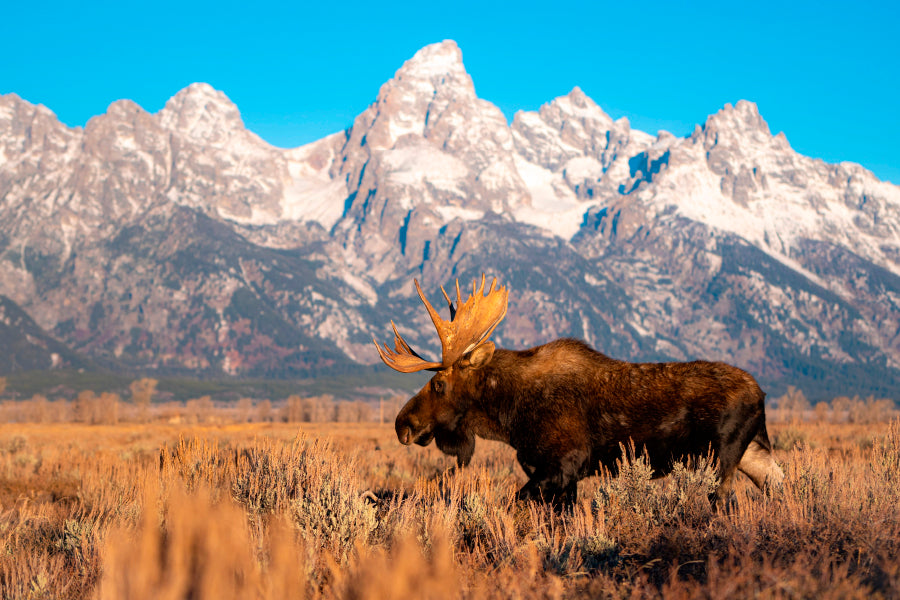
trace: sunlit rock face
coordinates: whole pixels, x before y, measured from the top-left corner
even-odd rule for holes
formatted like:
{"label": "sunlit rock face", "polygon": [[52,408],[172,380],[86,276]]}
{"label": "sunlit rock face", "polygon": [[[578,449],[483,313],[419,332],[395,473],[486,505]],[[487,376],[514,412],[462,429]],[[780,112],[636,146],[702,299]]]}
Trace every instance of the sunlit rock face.
{"label": "sunlit rock face", "polygon": [[685,137],[633,130],[626,119],[614,120],[578,87],[532,112],[518,112],[510,125],[497,107],[479,98],[454,41],[424,47],[402,66],[347,129],[296,149],[273,148],[244,127],[239,110],[223,93],[199,82],[180,91],[155,115],[124,99],[80,128],[66,128],[48,109],[9,95],[0,97],[0,277],[9,340],[36,340],[36,363],[86,360],[148,369],[241,375],[307,375],[378,360],[370,338],[386,338],[391,317],[424,354],[440,350],[409,280],[416,276],[436,303],[438,285],[494,273],[512,288],[509,314],[494,336],[502,346],[522,348],[563,336],[580,337],[612,356],[634,360],[717,359],[746,367],[765,381],[796,383],[809,389],[900,391],[900,189],[852,163],[829,164],[794,153],[783,133],[773,135],[753,102],[728,104]]}

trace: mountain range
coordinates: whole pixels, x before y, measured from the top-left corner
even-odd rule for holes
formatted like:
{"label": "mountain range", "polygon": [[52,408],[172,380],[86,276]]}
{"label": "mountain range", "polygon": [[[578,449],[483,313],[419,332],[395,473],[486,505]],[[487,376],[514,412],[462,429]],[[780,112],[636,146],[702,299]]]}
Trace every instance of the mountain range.
{"label": "mountain range", "polygon": [[415,276],[435,303],[439,285],[493,275],[511,289],[508,315],[493,336],[500,346],[522,349],[563,336],[579,337],[611,357],[633,360],[722,360],[748,369],[774,392],[791,383],[816,394],[870,393],[900,397],[900,189],[853,163],[830,164],[795,153],[783,132],[773,135],[754,103],[743,100],[725,106],[684,137],[633,130],[626,118],[614,120],[578,88],[508,122],[498,107],[478,97],[456,43],[447,41],[425,47],[404,64],[348,129],[296,149],[275,148],[244,127],[238,108],[222,93],[203,83],[190,84],[153,115],[129,100],[117,101],[83,128],[68,128],[48,109],[11,95],[0,96],[0,339],[8,350],[0,371],[70,367],[229,377],[302,377],[339,373],[379,362],[371,338],[390,341],[390,319],[422,354],[437,356],[440,344],[411,284]]}

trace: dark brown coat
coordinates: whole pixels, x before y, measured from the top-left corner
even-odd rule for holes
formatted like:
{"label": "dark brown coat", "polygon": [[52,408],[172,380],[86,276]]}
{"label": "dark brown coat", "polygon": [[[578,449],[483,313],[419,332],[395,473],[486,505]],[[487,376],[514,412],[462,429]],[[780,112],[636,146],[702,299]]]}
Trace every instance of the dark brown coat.
{"label": "dark brown coat", "polygon": [[476,436],[506,442],[516,449],[518,460],[529,479],[519,492],[519,497],[567,502],[574,501],[577,481],[603,467],[614,474],[622,446],[633,442],[635,448],[647,456],[657,475],[667,474],[676,460],[713,452],[719,463],[719,499],[728,491],[735,468],[743,471],[760,487],[780,483],[784,475],[773,460],[765,422],[764,395],[751,374],[723,363],[699,361],[680,363],[630,363],[611,359],[577,340],[562,339],[524,351],[496,349],[488,342],[435,375],[400,411],[395,424],[400,443],[426,445],[433,440],[443,452],[456,456],[460,467],[469,463],[474,452]]}

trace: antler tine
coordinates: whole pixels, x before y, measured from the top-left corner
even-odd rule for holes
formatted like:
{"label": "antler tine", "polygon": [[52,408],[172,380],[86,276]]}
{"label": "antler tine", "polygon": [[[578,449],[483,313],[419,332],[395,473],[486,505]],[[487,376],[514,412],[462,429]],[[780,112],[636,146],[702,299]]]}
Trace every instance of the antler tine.
{"label": "antler tine", "polygon": [[418,294],[430,316],[439,334],[441,329],[441,325],[443,321],[440,317],[437,312],[428,300],[422,291],[418,281],[414,279],[415,286]]}
{"label": "antler tine", "polygon": [[389,349],[386,344],[382,347],[378,345],[377,341],[373,338],[377,350],[382,361],[388,366],[400,372],[409,373],[415,372],[427,369],[435,370],[441,368],[441,363],[429,362],[401,352],[394,352]]}
{"label": "antler tine", "polygon": [[455,318],[456,310],[449,296],[442,285],[440,288],[444,296],[444,297],[448,304],[450,313],[450,317],[451,323]]}
{"label": "antler tine", "polygon": [[405,341],[400,335],[392,319],[391,323],[394,334],[395,347],[398,352],[402,352],[410,354],[415,357],[424,360],[421,356],[416,353]]}
{"label": "antler tine", "polygon": [[399,333],[392,319],[391,323],[394,334],[394,339],[395,349],[393,352],[385,343],[382,348],[374,338],[373,339],[380,357],[386,365],[398,371],[406,373],[416,372],[427,369],[438,369],[442,367],[441,363],[427,361],[415,352],[405,341]]}
{"label": "antler tine", "polygon": [[[508,293],[505,288],[501,287],[496,291],[494,298],[502,299],[502,304],[498,307],[493,307],[497,315],[490,315],[491,319],[488,323],[487,327],[481,334],[476,336],[470,344],[463,350],[462,355],[470,352],[487,340],[505,316],[507,307]],[[495,294],[496,278],[494,278],[487,296],[483,296],[484,281],[482,281],[481,288],[478,292],[478,300],[489,300]]]}

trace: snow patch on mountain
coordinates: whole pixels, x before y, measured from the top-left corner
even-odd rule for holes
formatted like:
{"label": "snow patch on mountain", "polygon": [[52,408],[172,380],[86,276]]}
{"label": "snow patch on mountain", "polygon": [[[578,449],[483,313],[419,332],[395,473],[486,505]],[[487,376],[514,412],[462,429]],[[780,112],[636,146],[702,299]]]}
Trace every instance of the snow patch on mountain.
{"label": "snow patch on mountain", "polygon": [[342,216],[348,194],[346,183],[342,179],[332,177],[329,171],[334,159],[334,153],[330,148],[344,136],[341,132],[287,152],[287,165],[291,181],[284,191],[281,219],[296,221],[315,221],[322,225],[326,230],[330,230]]}
{"label": "snow patch on mountain", "polygon": [[[707,133],[707,142],[691,138],[675,140],[667,150],[677,161],[677,167],[665,169],[661,177],[652,177],[653,185],[642,189],[638,196],[650,201],[659,213],[675,206],[681,215],[718,229],[736,234],[783,262],[792,263],[791,251],[801,239],[821,240],[840,245],[900,275],[900,264],[891,261],[883,249],[900,239],[900,188],[877,180],[870,172],[854,164],[831,165],[799,155],[790,148],[783,136],[772,136],[751,102],[739,102],[735,108],[728,107],[709,119],[716,129]],[[731,127],[725,131],[721,128],[723,120]],[[711,146],[708,140],[713,135],[716,143]]]}
{"label": "snow patch on mountain", "polygon": [[588,156],[582,156],[570,159],[564,166],[562,174],[565,179],[571,182],[587,180],[592,180],[597,181],[603,176],[604,170],[603,166],[596,158]]}
{"label": "snow patch on mountain", "polygon": [[516,167],[531,194],[531,205],[523,205],[513,210],[513,215],[516,220],[536,226],[564,239],[570,239],[580,228],[585,212],[597,203],[580,201],[566,184],[562,175],[528,161],[517,155],[515,159]]}
{"label": "snow patch on mountain", "polygon": [[386,151],[384,155],[384,163],[388,171],[387,177],[390,184],[405,186],[420,186],[427,184],[439,190],[460,196],[465,196],[465,184],[469,174],[468,168],[463,161],[424,140],[416,144]]}
{"label": "snow patch on mountain", "polygon": [[484,218],[485,213],[481,211],[457,206],[450,205],[446,206],[436,206],[435,209],[445,224],[455,219],[459,219],[465,221],[476,221]]}
{"label": "snow patch on mountain", "polygon": [[318,176],[302,176],[303,165],[295,163],[288,163],[293,182],[291,186],[285,189],[282,218],[286,220],[301,221],[315,221],[322,225],[326,230],[330,230],[342,216],[347,195],[346,185],[342,181]]}

